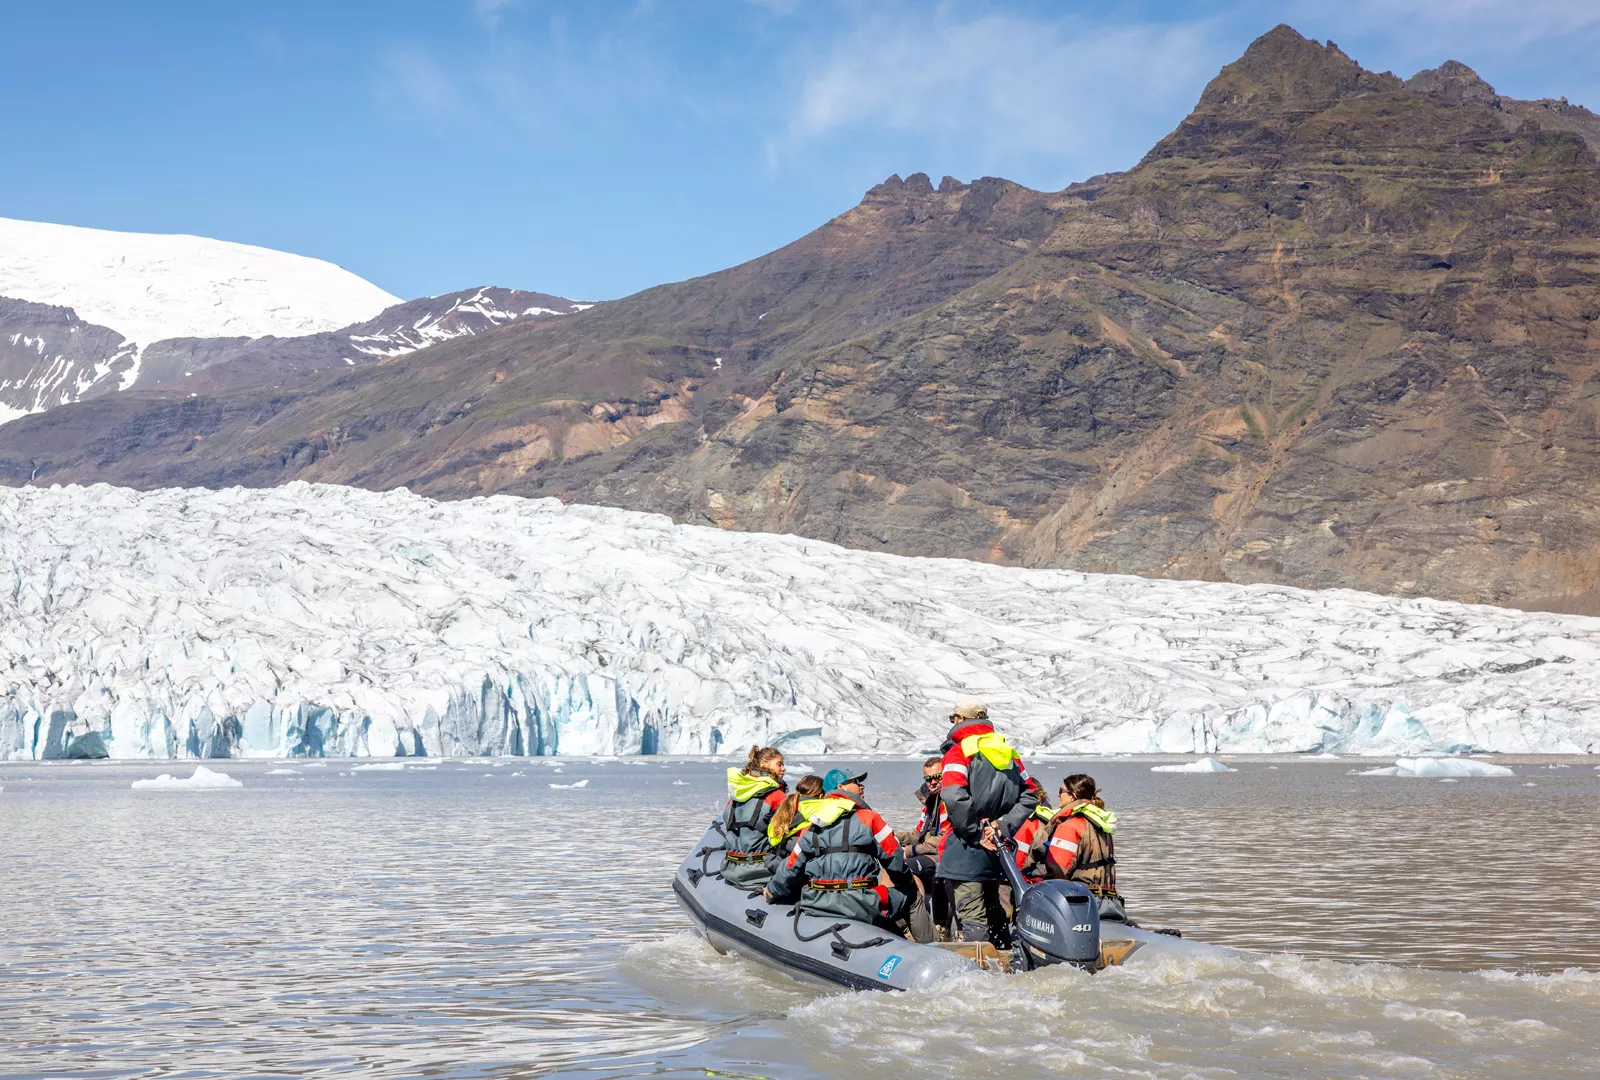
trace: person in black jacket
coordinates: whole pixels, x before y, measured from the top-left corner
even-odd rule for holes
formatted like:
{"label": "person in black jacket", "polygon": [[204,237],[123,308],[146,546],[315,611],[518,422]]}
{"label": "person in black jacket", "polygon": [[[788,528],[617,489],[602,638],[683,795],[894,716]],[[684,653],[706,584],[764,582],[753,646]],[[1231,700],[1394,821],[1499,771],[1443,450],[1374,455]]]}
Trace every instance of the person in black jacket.
{"label": "person in black jacket", "polygon": [[1009,917],[999,898],[1003,879],[996,840],[1013,836],[1038,806],[1038,794],[1019,755],[988,721],[987,704],[965,697],[957,700],[951,716],[952,726],[943,746],[941,796],[950,827],[939,858],[937,877],[953,883],[957,927],[962,941],[987,941],[1002,949],[1010,945]]}
{"label": "person in black jacket", "polygon": [[942,758],[936,755],[925,760],[922,769],[923,782],[915,794],[922,809],[916,828],[896,834],[905,854],[906,869],[915,877],[921,895],[913,901],[927,908],[930,919],[930,934],[935,933],[946,941],[951,935],[951,883],[937,880],[937,863],[944,836],[948,828],[940,793],[942,778]]}

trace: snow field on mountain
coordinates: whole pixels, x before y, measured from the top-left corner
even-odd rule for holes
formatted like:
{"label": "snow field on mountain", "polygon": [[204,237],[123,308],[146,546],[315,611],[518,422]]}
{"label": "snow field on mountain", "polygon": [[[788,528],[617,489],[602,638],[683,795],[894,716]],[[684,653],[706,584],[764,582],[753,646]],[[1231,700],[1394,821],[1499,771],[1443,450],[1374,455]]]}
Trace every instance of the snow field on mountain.
{"label": "snow field on mountain", "polygon": [[269,249],[193,236],[129,233],[0,218],[0,296],[72,308],[83,321],[110,328],[142,348],[159,340],[183,337],[287,337],[333,330],[368,319],[400,300],[349,271],[324,261]]}
{"label": "snow field on mountain", "polygon": [[0,489],[0,757],[53,756],[84,731],[103,732],[113,756],[740,753],[752,743],[777,743],[793,752],[914,753],[939,744],[956,693],[984,695],[998,724],[1023,749],[1061,753],[1337,751],[1412,755],[1452,751],[1585,752],[1600,749],[1600,620],[1362,594],[1077,574],[851,551],[814,540],[674,525],[661,516],[505,496],[442,504],[407,493],[297,484],[269,490]]}

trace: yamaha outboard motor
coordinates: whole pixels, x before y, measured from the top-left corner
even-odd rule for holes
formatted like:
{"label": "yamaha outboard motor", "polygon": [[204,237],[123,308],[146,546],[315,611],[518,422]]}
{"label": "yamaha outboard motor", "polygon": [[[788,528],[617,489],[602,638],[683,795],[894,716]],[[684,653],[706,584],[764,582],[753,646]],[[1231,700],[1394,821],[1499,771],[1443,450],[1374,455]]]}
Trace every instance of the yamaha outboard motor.
{"label": "yamaha outboard motor", "polygon": [[1008,840],[1001,844],[999,856],[1003,872],[1012,889],[1015,905],[1013,945],[1020,956],[1013,954],[1013,967],[1023,970],[1066,962],[1094,971],[1100,964],[1100,919],[1096,899],[1086,887],[1076,882],[1049,879],[1030,886],[1015,865],[1016,846]]}

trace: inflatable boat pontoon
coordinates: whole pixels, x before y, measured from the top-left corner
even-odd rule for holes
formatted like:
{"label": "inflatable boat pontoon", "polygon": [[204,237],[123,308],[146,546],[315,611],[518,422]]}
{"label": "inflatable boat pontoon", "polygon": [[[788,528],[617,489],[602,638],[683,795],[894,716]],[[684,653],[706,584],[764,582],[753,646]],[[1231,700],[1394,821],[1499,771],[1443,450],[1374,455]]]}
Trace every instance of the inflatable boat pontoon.
{"label": "inflatable boat pontoon", "polygon": [[802,982],[833,988],[899,990],[925,989],[944,977],[978,967],[1016,971],[1066,962],[1091,970],[1124,963],[1142,954],[1214,948],[1120,923],[1101,924],[1093,898],[1082,886],[1058,880],[1029,885],[1012,873],[1013,896],[1019,897],[1014,933],[1018,947],[1008,953],[968,943],[920,944],[868,924],[799,912],[793,905],[767,903],[760,892],[731,886],[721,878],[723,843],[719,821],[713,824],[679,867],[673,882],[674,893],[698,932],[719,952],[737,955],[777,969]]}

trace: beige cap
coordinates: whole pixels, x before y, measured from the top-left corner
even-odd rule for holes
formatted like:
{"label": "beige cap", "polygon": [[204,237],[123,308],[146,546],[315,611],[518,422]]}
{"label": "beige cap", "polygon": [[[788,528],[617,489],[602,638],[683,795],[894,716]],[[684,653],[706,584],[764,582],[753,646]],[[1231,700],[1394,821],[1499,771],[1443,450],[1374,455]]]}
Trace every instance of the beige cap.
{"label": "beige cap", "polygon": [[987,703],[983,700],[963,695],[955,700],[952,711],[955,716],[964,719],[986,719],[988,715]]}

